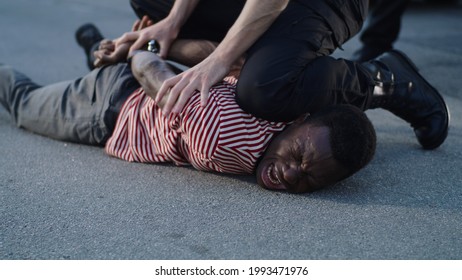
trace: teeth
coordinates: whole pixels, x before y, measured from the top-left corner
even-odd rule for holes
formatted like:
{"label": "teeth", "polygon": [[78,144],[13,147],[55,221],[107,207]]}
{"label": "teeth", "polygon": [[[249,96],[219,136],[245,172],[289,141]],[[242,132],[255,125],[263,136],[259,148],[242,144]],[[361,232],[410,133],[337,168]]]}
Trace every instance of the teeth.
{"label": "teeth", "polygon": [[278,173],[275,174],[275,175],[278,182],[279,185],[281,182],[278,176]]}
{"label": "teeth", "polygon": [[275,174],[275,176],[276,178],[273,177],[273,173],[274,165],[273,165],[269,167],[267,171],[267,175],[269,179],[273,184],[278,185],[282,183],[280,181],[277,174]]}

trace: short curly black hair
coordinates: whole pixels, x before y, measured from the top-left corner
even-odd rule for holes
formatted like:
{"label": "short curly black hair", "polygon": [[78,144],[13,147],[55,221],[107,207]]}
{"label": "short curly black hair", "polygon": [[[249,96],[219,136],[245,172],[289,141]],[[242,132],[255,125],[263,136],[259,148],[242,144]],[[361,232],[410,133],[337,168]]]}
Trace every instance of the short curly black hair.
{"label": "short curly black hair", "polygon": [[375,153],[376,147],[376,135],[374,127],[369,119],[363,111],[351,105],[333,105],[322,110],[309,117],[306,121],[315,126],[327,126],[330,130],[330,141],[333,157],[344,167],[349,171],[345,178],[350,176],[358,171],[368,164],[372,159]]}

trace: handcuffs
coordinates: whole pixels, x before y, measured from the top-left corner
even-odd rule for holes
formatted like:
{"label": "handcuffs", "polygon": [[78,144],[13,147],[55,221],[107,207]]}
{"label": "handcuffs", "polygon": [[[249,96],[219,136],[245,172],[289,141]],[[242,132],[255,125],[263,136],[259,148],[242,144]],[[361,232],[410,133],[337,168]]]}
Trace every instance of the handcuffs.
{"label": "handcuffs", "polygon": [[160,47],[156,40],[150,40],[147,45],[147,50],[153,53],[158,54]]}
{"label": "handcuffs", "polygon": [[[150,40],[147,44],[147,46],[146,50],[155,54],[158,54],[160,49],[160,47],[156,40]],[[127,63],[131,68],[131,64],[133,56],[137,53],[142,51],[144,50],[137,50],[133,52],[132,52],[130,56],[127,59]]]}

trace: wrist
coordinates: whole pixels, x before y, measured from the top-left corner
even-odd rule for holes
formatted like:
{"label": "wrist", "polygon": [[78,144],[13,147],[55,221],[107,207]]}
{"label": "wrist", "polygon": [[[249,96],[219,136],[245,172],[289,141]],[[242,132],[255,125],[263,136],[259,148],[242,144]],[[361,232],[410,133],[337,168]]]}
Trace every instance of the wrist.
{"label": "wrist", "polygon": [[208,58],[209,60],[214,62],[214,64],[219,65],[228,70],[229,70],[234,62],[239,56],[239,55],[235,53],[231,50],[227,50],[226,48],[222,48],[218,47]]}
{"label": "wrist", "polygon": [[171,31],[168,33],[177,34],[180,32],[180,31],[184,23],[184,22],[181,17],[176,16],[172,14],[169,14],[164,20],[165,22],[165,26]]}
{"label": "wrist", "polygon": [[128,56],[127,57],[127,63],[130,68],[132,68],[132,63],[133,59],[135,56],[136,55],[143,52],[147,52],[144,50],[137,50],[130,52]]}

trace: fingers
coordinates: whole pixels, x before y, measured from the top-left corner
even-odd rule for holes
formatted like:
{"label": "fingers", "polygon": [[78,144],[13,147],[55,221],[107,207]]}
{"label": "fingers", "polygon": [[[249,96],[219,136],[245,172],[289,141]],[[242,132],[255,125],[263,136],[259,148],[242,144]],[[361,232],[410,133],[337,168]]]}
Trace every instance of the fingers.
{"label": "fingers", "polygon": [[138,31],[147,27],[153,25],[153,21],[146,15],[141,18],[141,20],[137,19],[132,26],[132,27],[131,31],[133,32]]}
{"label": "fingers", "polygon": [[94,66],[96,67],[100,67],[108,64],[111,63],[110,58],[107,54],[105,54],[102,52],[95,51],[95,55]]}
{"label": "fingers", "polygon": [[[168,80],[166,80],[159,91],[156,101],[161,100],[166,92],[168,92],[168,96],[167,101],[163,104],[159,104],[162,108],[163,114],[166,116],[171,116],[178,115],[183,109],[190,99],[193,94],[197,91],[197,83],[179,75],[172,78]],[[206,104],[208,99],[209,93],[209,87],[206,86],[202,88],[204,90],[201,94],[201,104]],[[160,92],[162,96],[159,95]]]}
{"label": "fingers", "polygon": [[128,32],[124,33],[121,37],[116,40],[116,47],[120,45],[121,44],[136,40],[140,37],[140,33],[137,31],[133,31],[135,32]]}
{"label": "fingers", "polygon": [[117,50],[113,51],[114,50],[104,49],[105,48],[95,51],[93,54],[95,58],[94,65],[96,67],[100,67],[105,65],[112,64],[116,63],[122,60],[124,57],[126,48],[124,52],[123,47],[119,47]]}
{"label": "fingers", "polygon": [[137,19],[132,26],[131,32],[132,30],[132,32],[137,31],[140,29],[141,21],[138,19]]}
{"label": "fingers", "polygon": [[105,65],[117,63],[118,59],[114,54],[115,53],[108,52],[104,50],[100,50],[94,52],[95,59],[94,64],[95,67],[100,67]]}
{"label": "fingers", "polygon": [[101,41],[98,49],[101,50],[105,50],[111,52],[115,50],[115,45],[113,41],[105,39]]}
{"label": "fingers", "polygon": [[207,105],[209,95],[210,87],[206,86],[205,84],[202,88],[200,94],[201,92],[201,106],[204,107]]}
{"label": "fingers", "polygon": [[190,84],[187,84],[187,82],[180,82],[171,89],[168,100],[164,107],[164,113],[166,116],[170,115],[177,115],[181,112],[184,107],[196,90],[194,85]]}
{"label": "fingers", "polygon": [[130,48],[129,53],[133,53],[132,52],[143,48],[150,39],[144,35],[144,33],[137,37],[135,42],[134,42]]}
{"label": "fingers", "polygon": [[108,58],[111,53],[115,51],[115,47],[114,43],[110,40],[104,40],[100,42],[100,44],[98,50],[94,51],[93,54],[95,58],[94,65],[96,67],[100,67],[110,62]]}
{"label": "fingers", "polygon": [[187,71],[164,81],[157,94],[155,101],[162,109],[163,114],[166,116],[176,115],[181,112],[193,94],[200,89],[200,104],[203,108],[207,105],[209,97],[209,93],[212,83],[204,77],[197,76],[197,73],[189,72]]}
{"label": "fingers", "polygon": [[[133,28],[137,28],[135,32],[127,33],[124,34],[121,38],[122,38],[120,42],[121,43],[129,41],[135,41],[132,45],[129,51],[129,53],[131,53],[136,50],[143,48],[145,45],[150,39],[148,33],[140,31],[150,26],[153,25],[153,21],[147,16],[145,14],[140,21],[135,22]],[[133,33],[137,34],[133,36]]]}
{"label": "fingers", "polygon": [[153,24],[153,23],[148,16],[144,15],[140,22],[139,28],[138,30],[144,29],[145,28]]}
{"label": "fingers", "polygon": [[178,75],[164,81],[157,94],[155,101],[160,107],[164,107],[164,105],[162,102],[165,96],[168,96],[170,89],[173,86],[182,78]]}

